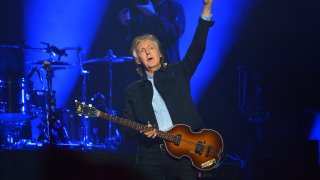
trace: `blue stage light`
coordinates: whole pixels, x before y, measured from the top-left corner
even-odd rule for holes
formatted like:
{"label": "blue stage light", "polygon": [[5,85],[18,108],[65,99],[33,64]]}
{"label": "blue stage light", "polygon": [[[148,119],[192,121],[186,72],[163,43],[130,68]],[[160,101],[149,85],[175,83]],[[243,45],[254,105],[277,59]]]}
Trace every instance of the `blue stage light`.
{"label": "blue stage light", "polygon": [[309,137],[309,140],[316,140],[320,141],[320,113],[318,113],[315,117],[313,126],[312,127]]}
{"label": "blue stage light", "polygon": [[[251,14],[254,6],[257,6],[251,1],[247,0],[241,1],[232,0],[230,1],[215,1],[212,9],[213,19],[215,23],[214,27],[210,31],[207,43],[207,48],[204,57],[191,81],[192,96],[195,102],[198,103],[202,97],[203,94],[209,86],[218,72],[226,57],[231,50],[233,45],[237,40],[238,35],[240,34],[243,27],[245,27],[246,21]],[[179,42],[188,42],[186,43],[180,43],[180,51],[182,58],[185,54],[193,36],[202,7],[202,3],[196,3],[193,1],[187,1],[179,0],[183,5],[186,17],[186,29]]]}
{"label": "blue stage light", "polygon": [[[46,47],[45,42],[60,49],[71,47],[81,47],[85,49],[89,49],[95,36],[108,5],[110,1],[92,0],[88,1],[84,0],[72,0],[68,1],[60,0],[47,1],[35,0],[24,1],[24,25],[25,43],[34,49],[25,51],[25,72],[28,72],[35,64],[31,62],[40,62],[50,60],[57,62],[59,60],[57,56],[44,52]],[[68,98],[74,87],[81,71],[78,62],[77,54],[76,50],[66,50],[67,56],[62,56],[60,62],[71,64],[71,68],[58,70],[54,71],[53,83],[52,88],[56,93],[57,108],[62,108],[66,106]],[[38,90],[47,88],[46,83],[41,84],[37,76],[33,76],[31,80],[34,82],[34,89]],[[45,77],[46,72],[42,69],[42,75]],[[36,65],[41,67],[41,62]]]}
{"label": "blue stage light", "polygon": [[310,130],[309,140],[314,140],[318,141],[319,146],[318,149],[319,153],[318,151],[318,165],[320,165],[320,113],[318,113],[315,117],[313,125],[311,131]]}

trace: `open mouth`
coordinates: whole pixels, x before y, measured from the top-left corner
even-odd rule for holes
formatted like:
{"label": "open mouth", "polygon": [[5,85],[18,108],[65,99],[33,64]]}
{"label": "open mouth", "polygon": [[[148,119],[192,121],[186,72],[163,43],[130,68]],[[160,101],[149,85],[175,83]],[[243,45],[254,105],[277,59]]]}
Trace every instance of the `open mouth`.
{"label": "open mouth", "polygon": [[150,61],[154,59],[151,57],[148,58],[149,62]]}

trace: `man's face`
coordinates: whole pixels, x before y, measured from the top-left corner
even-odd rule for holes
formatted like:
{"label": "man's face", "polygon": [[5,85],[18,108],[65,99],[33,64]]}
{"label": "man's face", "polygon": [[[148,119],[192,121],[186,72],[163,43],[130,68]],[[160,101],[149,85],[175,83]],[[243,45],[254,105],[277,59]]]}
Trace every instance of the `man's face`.
{"label": "man's face", "polygon": [[160,60],[161,55],[159,50],[153,41],[147,39],[140,42],[137,47],[137,54],[139,59],[137,61],[138,64],[143,64],[145,67],[147,72],[148,72],[152,73],[156,71],[161,67]]}

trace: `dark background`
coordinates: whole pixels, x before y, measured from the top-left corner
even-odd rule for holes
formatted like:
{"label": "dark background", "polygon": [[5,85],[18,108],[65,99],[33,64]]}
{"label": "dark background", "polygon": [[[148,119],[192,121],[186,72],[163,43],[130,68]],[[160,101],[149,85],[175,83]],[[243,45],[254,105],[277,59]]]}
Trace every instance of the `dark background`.
{"label": "dark background", "polygon": [[[254,179],[276,179],[280,178],[293,179],[309,179],[313,176],[318,176],[319,168],[318,160],[319,156],[319,142],[308,140],[315,116],[320,110],[320,57],[319,53],[320,31],[320,17],[319,12],[320,2],[316,0],[300,1],[295,0],[291,1],[262,0],[260,5],[255,11],[237,41],[232,47],[221,68],[203,96],[198,105],[198,109],[207,126],[220,132],[224,140],[226,153],[237,159],[227,158],[220,168],[204,175],[209,178],[215,176],[231,179],[250,176]],[[23,42],[22,3],[1,1],[0,10],[0,44],[18,44]],[[97,34],[89,57],[104,57],[106,49],[112,48],[116,54],[127,55],[122,45],[111,44],[125,33],[111,14],[122,6],[112,2],[110,7],[114,7],[114,11],[110,10],[105,16],[103,23],[115,22],[114,27],[110,28],[103,24]],[[123,99],[122,94],[124,87],[137,77],[134,71],[134,64],[127,62],[114,65],[114,78],[122,75],[129,77],[124,81],[115,80],[113,101],[115,110],[121,111]],[[91,74],[89,81],[88,98],[100,91],[107,91],[108,87],[104,81],[108,75],[105,70],[109,67],[105,65],[88,65],[88,70],[93,69],[99,75]],[[13,76],[19,76],[23,74],[22,57],[21,52],[8,52],[17,63],[17,66],[11,66],[0,58],[0,77]],[[249,73],[250,80],[247,85],[247,97],[239,96],[239,77],[238,70],[239,66]],[[70,98],[69,108],[73,110],[73,100],[82,94],[76,90]],[[245,107],[239,108],[239,99],[248,101]],[[261,93],[258,100],[256,94],[256,86],[260,87]],[[76,89],[81,89],[81,79],[79,79]],[[126,143],[120,149],[132,148]],[[1,158],[10,158],[9,154],[4,154]],[[246,162],[243,168],[239,165],[242,161]],[[6,167],[8,163],[2,163],[2,169]],[[5,54],[7,49],[0,49]],[[20,164],[20,169],[25,168]],[[3,170],[3,174],[7,173]]]}

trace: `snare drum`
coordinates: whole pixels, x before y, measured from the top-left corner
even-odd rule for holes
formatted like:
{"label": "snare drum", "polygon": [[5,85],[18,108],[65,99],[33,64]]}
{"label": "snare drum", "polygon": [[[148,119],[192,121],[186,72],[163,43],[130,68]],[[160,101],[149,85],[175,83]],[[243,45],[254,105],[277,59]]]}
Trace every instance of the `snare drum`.
{"label": "snare drum", "polygon": [[32,118],[30,114],[29,113],[30,93],[32,89],[32,82],[24,78],[16,79],[10,78],[6,78],[8,79],[0,79],[0,122],[5,123],[9,122],[23,121],[28,120]]}

